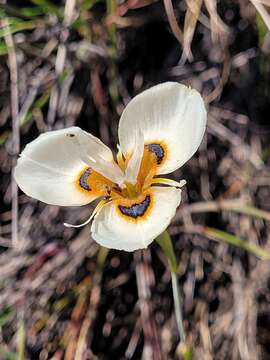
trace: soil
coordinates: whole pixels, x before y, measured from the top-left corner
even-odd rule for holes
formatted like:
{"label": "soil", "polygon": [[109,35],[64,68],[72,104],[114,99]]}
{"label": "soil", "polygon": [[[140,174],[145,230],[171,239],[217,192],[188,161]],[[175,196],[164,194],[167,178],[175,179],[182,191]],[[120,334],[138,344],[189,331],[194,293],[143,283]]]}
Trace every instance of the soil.
{"label": "soil", "polygon": [[[269,250],[270,188],[269,159],[270,129],[269,125],[270,99],[269,83],[270,37],[249,1],[219,1],[217,9],[225,29],[217,40],[209,27],[209,15],[204,3],[191,46],[194,60],[184,62],[182,58],[183,49],[171,30],[162,1],[126,1],[130,8],[122,17],[115,13],[107,17],[105,1],[95,1],[69,30],[63,27],[62,19],[43,8],[34,27],[14,33],[13,38],[16,47],[19,97],[19,110],[25,105],[32,91],[36,91],[20,130],[20,149],[44,131],[76,125],[98,137],[116,150],[118,121],[124,107],[133,96],[156,84],[170,80],[190,85],[200,91],[207,103],[208,115],[207,133],[200,149],[190,161],[173,174],[171,178],[187,180],[182,203],[169,229],[177,257],[179,284],[183,299],[183,314],[188,346],[193,348],[193,359],[238,360],[270,359],[269,262],[258,258],[251,253],[222,241],[216,241],[209,234],[209,228],[218,229]],[[63,222],[78,223],[87,218],[93,207],[61,208],[36,201],[19,192],[19,249],[11,245],[11,221],[15,219],[12,204],[11,172],[17,157],[14,145],[10,96],[11,88],[8,53],[0,57],[0,142],[1,201],[0,206],[0,359],[16,359],[23,340],[17,341],[18,330],[25,333],[25,359],[159,359],[182,359],[174,311],[170,275],[166,259],[157,244],[153,243],[146,251],[133,254],[110,250],[101,271],[98,265],[99,247],[91,240],[89,228],[79,229],[64,228]],[[10,1],[1,10],[1,18],[6,19],[7,15],[26,21],[30,19],[21,14],[23,8],[38,9],[38,1]],[[64,70],[58,75],[55,69],[57,51],[61,44],[67,49]],[[186,10],[185,1],[173,3],[178,25],[183,29]],[[144,299],[137,288],[139,275],[144,278],[150,295]],[[246,204],[265,211],[254,216],[243,211]],[[63,11],[64,0],[52,2]],[[57,107],[52,105],[53,92],[58,95]],[[145,333],[144,321],[150,323],[150,335]],[[148,305],[148,314],[142,311],[143,300]],[[241,210],[235,211],[235,201],[240,201]],[[155,329],[160,345],[154,345]]]}

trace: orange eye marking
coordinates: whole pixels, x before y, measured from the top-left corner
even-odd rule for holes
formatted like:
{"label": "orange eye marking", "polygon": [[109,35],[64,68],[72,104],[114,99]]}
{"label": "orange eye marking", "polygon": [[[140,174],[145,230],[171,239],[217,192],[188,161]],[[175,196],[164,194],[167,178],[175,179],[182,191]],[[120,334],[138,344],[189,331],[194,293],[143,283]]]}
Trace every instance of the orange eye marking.
{"label": "orange eye marking", "polygon": [[142,194],[136,199],[127,199],[123,198],[116,201],[116,206],[118,214],[124,219],[135,223],[147,219],[151,213],[154,203],[153,197],[152,193],[148,192],[143,194]]}
{"label": "orange eye marking", "polygon": [[167,146],[164,142],[160,141],[153,141],[146,143],[144,148],[144,152],[138,177],[138,184],[140,188],[147,186],[151,184],[151,179],[157,174],[159,165],[160,165],[167,159],[168,153]]}
{"label": "orange eye marking", "polygon": [[138,187],[141,188],[145,185],[146,181],[156,175],[157,167],[156,156],[146,148],[145,148],[139,172],[137,179]]}
{"label": "orange eye marking", "polygon": [[92,195],[100,195],[98,196],[108,195],[108,194],[115,185],[115,184],[100,174],[89,167],[85,167],[78,175],[78,177],[76,181],[76,186],[78,190],[83,192],[86,194],[88,193]]}

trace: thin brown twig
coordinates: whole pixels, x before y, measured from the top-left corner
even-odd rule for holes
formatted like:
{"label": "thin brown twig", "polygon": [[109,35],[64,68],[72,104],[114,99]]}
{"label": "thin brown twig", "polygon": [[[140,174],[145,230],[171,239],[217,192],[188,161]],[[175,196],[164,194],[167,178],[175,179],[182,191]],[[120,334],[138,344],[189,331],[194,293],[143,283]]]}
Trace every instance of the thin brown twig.
{"label": "thin brown twig", "polygon": [[187,8],[185,16],[184,28],[183,37],[183,51],[181,61],[181,63],[185,63],[186,59],[189,59],[189,61],[193,61],[193,57],[191,49],[191,45],[193,38],[197,22],[199,18],[199,16],[201,12],[202,0],[186,0]]}
{"label": "thin brown twig", "polygon": [[29,90],[28,94],[24,102],[21,107],[20,111],[18,115],[18,121],[19,125],[23,124],[28,113],[36,98],[40,85],[43,80],[48,74],[50,70],[50,66],[45,66],[45,67],[39,70],[38,71],[33,77],[30,82],[31,86]]}
{"label": "thin brown twig", "polygon": [[161,344],[160,332],[153,313],[153,307],[151,301],[151,288],[154,282],[150,280],[154,276],[151,268],[149,263],[150,261],[150,254],[149,250],[145,250],[141,251],[134,252],[134,256],[136,264],[136,275],[140,309],[141,315],[141,321],[143,329],[144,337],[144,354],[146,359],[151,360],[160,360],[164,359]]}
{"label": "thin brown twig", "polygon": [[18,230],[18,187],[16,182],[14,178],[14,169],[16,162],[16,160],[20,150],[20,133],[18,117],[19,107],[18,73],[16,53],[12,36],[9,30],[9,19],[2,20],[7,30],[5,37],[5,41],[7,46],[8,52],[8,60],[10,73],[11,91],[11,105],[12,127],[12,137],[13,155],[11,179],[12,206],[12,244],[15,249],[19,249]]}
{"label": "thin brown twig", "polygon": [[[66,0],[64,12],[64,16],[63,23],[64,28],[61,34],[61,42],[58,47],[55,64],[55,72],[58,78],[63,73],[65,66],[67,50],[65,43],[69,35],[69,31],[68,29],[72,23],[74,19],[74,13],[76,4],[76,0]],[[57,83],[52,89],[51,95],[49,103],[49,108],[47,120],[50,128],[54,124],[55,118],[59,100],[59,91]]]}
{"label": "thin brown twig", "polygon": [[91,291],[90,298],[90,302],[87,310],[86,310],[84,318],[82,322],[81,327],[78,334],[78,338],[76,346],[76,350],[74,356],[74,360],[80,360],[84,358],[85,351],[91,352],[91,348],[88,348],[87,343],[91,343],[93,335],[93,332],[89,332],[97,315],[98,306],[100,302],[101,294],[101,290],[102,272],[97,271],[93,278],[93,285]]}
{"label": "thin brown twig", "polygon": [[270,222],[270,212],[266,211],[252,207],[247,199],[242,197],[235,199],[223,199],[211,201],[196,202],[188,205],[183,205],[179,211],[178,209],[177,215],[181,216],[187,212],[190,213],[216,212],[225,211],[232,211],[238,213],[242,213],[247,215],[251,215],[255,217],[262,218]]}
{"label": "thin brown twig", "polygon": [[219,15],[217,11],[217,4],[216,0],[204,0],[205,6],[208,11],[210,17],[210,21],[211,33],[213,42],[218,42],[216,41],[221,40],[223,43],[229,32],[229,29],[222,20]]}
{"label": "thin brown twig", "polygon": [[175,16],[173,7],[172,2],[171,0],[163,0],[164,5],[165,9],[168,19],[171,29],[175,37],[176,37],[180,44],[183,44],[183,40],[184,40],[182,31],[180,29]]}
{"label": "thin brown twig", "polygon": [[1,236],[0,237],[0,246],[3,247],[10,248],[12,245],[10,241],[10,239],[7,239]]}
{"label": "thin brown twig", "polygon": [[208,104],[212,102],[218,98],[221,94],[223,90],[224,87],[228,81],[230,75],[231,67],[231,59],[228,47],[226,45],[223,50],[224,54],[223,68],[221,76],[218,84],[212,92],[206,96],[205,100],[206,104]]}
{"label": "thin brown twig", "polygon": [[125,357],[128,359],[132,359],[138,344],[140,337],[142,324],[141,326],[141,318],[138,318],[137,320],[132,334],[128,345],[125,353]]}

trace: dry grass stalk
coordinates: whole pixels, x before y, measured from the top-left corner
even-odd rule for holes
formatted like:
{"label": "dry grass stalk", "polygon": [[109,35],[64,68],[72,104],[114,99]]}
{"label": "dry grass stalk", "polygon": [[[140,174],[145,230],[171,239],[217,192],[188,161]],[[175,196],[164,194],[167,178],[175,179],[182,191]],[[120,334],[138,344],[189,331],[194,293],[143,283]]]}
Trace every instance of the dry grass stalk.
{"label": "dry grass stalk", "polygon": [[[11,105],[12,125],[13,165],[13,169],[15,165],[17,160],[16,160],[20,150],[20,134],[18,112],[19,114],[19,101],[18,78],[18,74],[16,53],[12,36],[10,32],[9,22],[8,18],[3,20],[3,25],[7,30],[5,37],[5,41],[8,49],[8,59],[10,75],[11,89]],[[14,176],[14,170],[11,171],[11,182],[12,204],[12,245],[15,249],[19,249],[22,244],[19,244],[18,225],[18,187],[15,181]]]}
{"label": "dry grass stalk", "polygon": [[[67,51],[65,43],[69,35],[68,27],[69,27],[75,19],[74,12],[75,12],[76,0],[66,0],[64,12],[64,17],[63,21],[64,29],[62,32],[62,40],[58,47],[55,63],[55,71],[57,78],[63,73],[65,65],[66,59]],[[49,126],[51,128],[55,120],[57,110],[59,101],[59,91],[57,83],[52,89],[51,94],[49,105],[48,118],[47,118]]]}
{"label": "dry grass stalk", "polygon": [[191,45],[193,38],[197,22],[201,11],[202,1],[203,0],[186,0],[187,6],[187,10],[185,16],[183,42],[183,50],[182,61],[184,62],[186,58],[190,60],[190,62],[193,58],[191,50]]}
{"label": "dry grass stalk", "polygon": [[210,18],[210,27],[211,25],[212,38],[213,42],[217,42],[220,38],[221,41],[225,39],[228,32],[228,28],[227,27],[221,19],[217,12],[217,5],[216,0],[203,0],[205,1],[205,5],[208,11]]}
{"label": "dry grass stalk", "polygon": [[172,2],[171,0],[163,0],[164,5],[165,9],[168,19],[171,29],[175,37],[176,37],[180,44],[183,44],[184,39],[183,34],[178,24],[175,16],[173,7]]}
{"label": "dry grass stalk", "polygon": [[138,251],[134,253],[134,257],[136,262],[136,273],[139,302],[141,314],[141,323],[143,328],[144,336],[144,355],[145,360],[164,360],[161,344],[160,332],[157,325],[153,311],[153,307],[151,301],[151,288],[153,284],[153,271],[149,262],[150,260],[150,253],[148,249],[143,251]]}

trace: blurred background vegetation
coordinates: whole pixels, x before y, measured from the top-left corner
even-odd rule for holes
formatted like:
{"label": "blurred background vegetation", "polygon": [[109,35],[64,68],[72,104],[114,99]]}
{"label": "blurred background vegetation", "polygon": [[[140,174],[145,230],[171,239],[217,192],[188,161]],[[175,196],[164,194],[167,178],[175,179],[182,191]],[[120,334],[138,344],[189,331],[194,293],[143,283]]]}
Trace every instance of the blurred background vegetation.
{"label": "blurred background vegetation", "polygon": [[194,359],[232,359],[253,360],[270,358],[270,268],[269,264],[270,244],[269,222],[270,218],[270,125],[270,30],[269,0],[122,0],[22,0],[6,1],[0,0],[0,193],[0,360],[42,359],[67,360],[98,359],[183,359],[176,327],[168,266],[160,249],[155,243],[146,251],[132,254],[114,251],[101,251],[90,237],[88,226],[82,230],[63,227],[63,222],[78,223],[89,216],[89,206],[68,209],[42,204],[19,192],[12,177],[12,170],[20,150],[43,131],[77,125],[99,137],[109,146],[116,148],[118,120],[124,107],[133,96],[152,85],[169,80],[181,82],[196,88],[204,97],[208,110],[207,133],[198,153],[181,169],[174,174],[175,179],[187,179],[182,203],[169,229],[177,255],[179,282],[183,297],[184,324]]}

